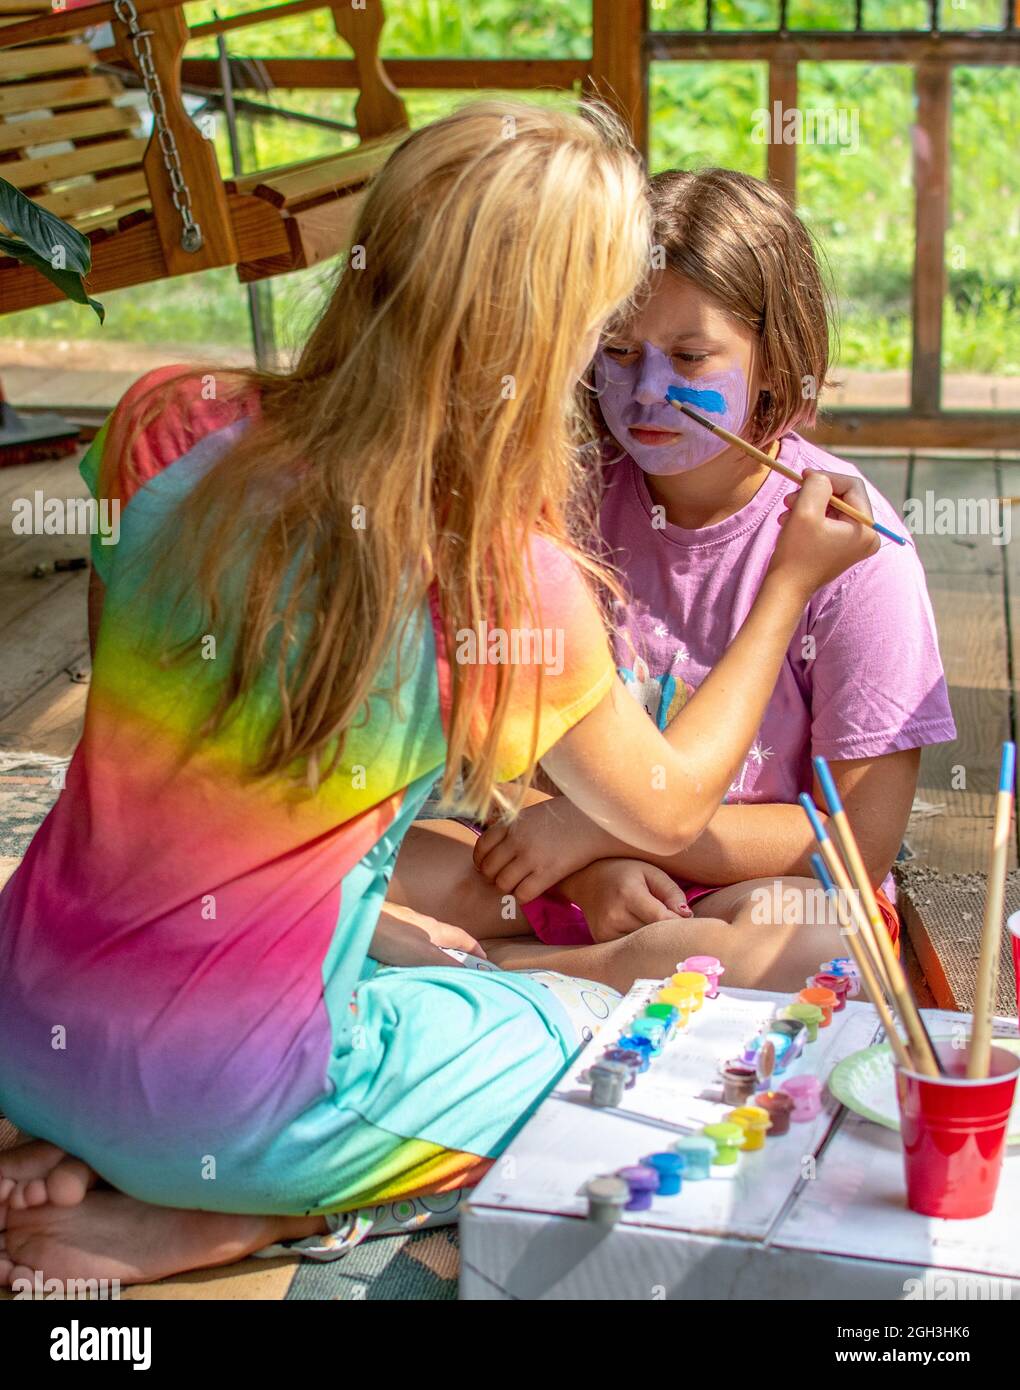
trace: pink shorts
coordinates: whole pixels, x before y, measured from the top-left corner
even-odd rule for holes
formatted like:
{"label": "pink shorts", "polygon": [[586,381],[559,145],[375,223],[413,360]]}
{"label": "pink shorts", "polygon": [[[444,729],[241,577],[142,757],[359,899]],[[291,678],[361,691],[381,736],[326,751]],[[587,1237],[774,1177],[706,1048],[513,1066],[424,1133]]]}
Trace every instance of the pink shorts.
{"label": "pink shorts", "polygon": [[545,944],[560,945],[591,945],[593,940],[584,915],[580,908],[575,905],[548,895],[542,895],[527,904],[522,904],[521,909],[537,938]]}

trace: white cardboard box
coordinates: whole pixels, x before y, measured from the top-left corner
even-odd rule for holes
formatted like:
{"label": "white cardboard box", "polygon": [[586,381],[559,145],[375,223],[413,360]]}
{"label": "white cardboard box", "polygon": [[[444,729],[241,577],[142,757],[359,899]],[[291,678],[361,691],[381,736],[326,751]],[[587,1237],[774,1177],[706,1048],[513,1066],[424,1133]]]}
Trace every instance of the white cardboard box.
{"label": "white cardboard box", "polygon": [[[941,1221],[907,1211],[899,1135],[845,1111],[830,1097],[819,1120],[792,1129],[703,1183],[687,1183],[679,1197],[657,1198],[649,1212],[628,1213],[610,1229],[588,1221],[583,1187],[589,1178],[634,1163],[674,1137],[648,1120],[702,1123],[725,1112],[712,1098],[715,1068],[789,996],[728,989],[704,1007],[625,1097],[627,1115],[591,1108],[580,1076],[660,982],[637,983],[598,1037],[585,1049],[477,1188],[461,1214],[461,1297],[467,1299],[902,1299],[906,1297],[1020,1297],[1020,1151],[1008,1152],[995,1212],[973,1221]],[[851,1002],[794,1068],[827,1076],[836,1061],[870,1044],[878,1022],[870,1006]],[[957,1014],[927,1013],[935,1032],[960,1021]]]}

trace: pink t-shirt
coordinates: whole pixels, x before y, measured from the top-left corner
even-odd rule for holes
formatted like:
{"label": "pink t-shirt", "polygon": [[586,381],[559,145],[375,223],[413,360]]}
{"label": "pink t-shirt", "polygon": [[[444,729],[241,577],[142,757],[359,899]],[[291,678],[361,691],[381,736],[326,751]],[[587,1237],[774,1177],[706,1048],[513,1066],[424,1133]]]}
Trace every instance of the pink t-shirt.
{"label": "pink t-shirt", "polygon": [[[840,760],[868,758],[953,739],[955,732],[923,570],[912,541],[902,547],[884,539],[879,551],[815,593],[794,636],[757,737],[725,800],[744,803],[792,803],[812,786],[811,756]],[[624,682],[661,729],[679,712],[732,641],[749,612],[775,547],[783,499],[796,485],[772,472],[749,504],[722,522],[692,531],[667,523],[654,507],[642,472],[627,455],[608,466],[600,529],[631,598],[615,612],[614,655]],[[852,466],[791,433],[783,438],[779,458],[800,473],[807,468],[863,476]],[[871,484],[867,486],[875,518],[905,535],[902,518]]]}

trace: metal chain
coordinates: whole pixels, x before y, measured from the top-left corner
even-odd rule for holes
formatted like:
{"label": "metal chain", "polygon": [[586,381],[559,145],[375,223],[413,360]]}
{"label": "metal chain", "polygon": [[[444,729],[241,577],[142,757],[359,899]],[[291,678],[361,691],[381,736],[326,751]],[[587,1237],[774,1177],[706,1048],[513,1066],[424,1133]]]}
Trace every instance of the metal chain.
{"label": "metal chain", "polygon": [[182,227],[180,243],[185,252],[197,252],[203,245],[203,234],[192,213],[190,192],[184,177],[177,142],[167,121],[164,97],[161,83],[153,62],[150,40],[152,32],[140,28],[138,12],[132,0],[114,0],[114,10],[117,17],[126,27],[138,65],[143,85],[153,114],[154,126],[171,190],[172,201],[181,218]]}

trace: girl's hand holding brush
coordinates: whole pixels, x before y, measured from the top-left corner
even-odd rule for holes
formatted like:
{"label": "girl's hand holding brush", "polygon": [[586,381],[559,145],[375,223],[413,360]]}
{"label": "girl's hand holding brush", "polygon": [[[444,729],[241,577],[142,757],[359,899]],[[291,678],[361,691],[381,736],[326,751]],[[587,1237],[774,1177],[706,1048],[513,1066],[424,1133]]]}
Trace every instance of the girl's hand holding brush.
{"label": "girl's hand holding brush", "polygon": [[783,500],[786,510],[779,515],[781,532],[768,573],[784,575],[793,582],[801,581],[806,599],[817,589],[878,550],[881,541],[875,531],[830,509],[832,497],[842,498],[870,518],[871,510],[865,487],[859,478],[810,470],[804,474],[802,486]]}

